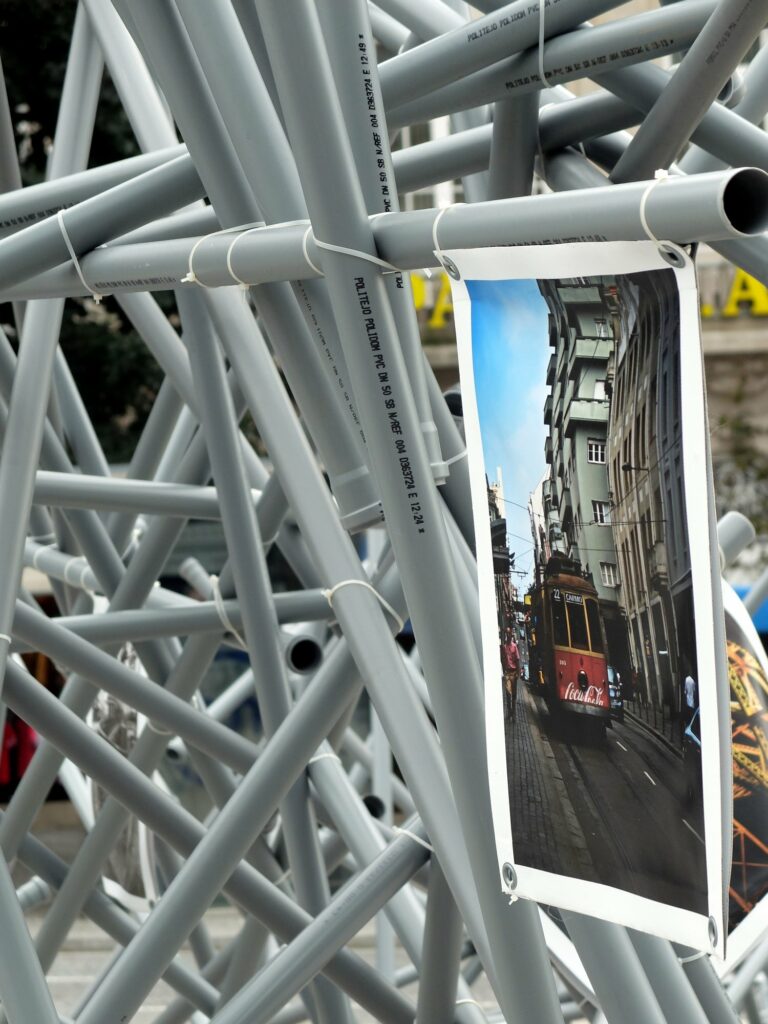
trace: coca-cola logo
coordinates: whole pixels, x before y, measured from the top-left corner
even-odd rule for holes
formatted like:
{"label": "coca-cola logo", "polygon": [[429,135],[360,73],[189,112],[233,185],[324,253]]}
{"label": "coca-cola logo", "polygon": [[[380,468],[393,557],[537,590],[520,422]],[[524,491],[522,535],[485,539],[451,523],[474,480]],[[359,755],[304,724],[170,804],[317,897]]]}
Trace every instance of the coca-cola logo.
{"label": "coca-cola logo", "polygon": [[594,685],[590,685],[584,690],[580,689],[575,683],[569,682],[564,695],[564,699],[567,700],[596,705],[601,704],[604,691],[604,687],[599,687]]}

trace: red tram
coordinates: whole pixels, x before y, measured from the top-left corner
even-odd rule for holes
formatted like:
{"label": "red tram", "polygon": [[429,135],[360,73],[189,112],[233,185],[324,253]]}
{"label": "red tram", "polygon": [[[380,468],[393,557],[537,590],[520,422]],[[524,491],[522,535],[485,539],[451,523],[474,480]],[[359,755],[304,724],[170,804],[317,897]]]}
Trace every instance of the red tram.
{"label": "red tram", "polygon": [[579,562],[555,555],[549,561],[543,575],[543,581],[532,589],[529,633],[531,684],[546,700],[551,713],[570,712],[608,723],[610,712],[605,633],[594,584],[582,574]]}

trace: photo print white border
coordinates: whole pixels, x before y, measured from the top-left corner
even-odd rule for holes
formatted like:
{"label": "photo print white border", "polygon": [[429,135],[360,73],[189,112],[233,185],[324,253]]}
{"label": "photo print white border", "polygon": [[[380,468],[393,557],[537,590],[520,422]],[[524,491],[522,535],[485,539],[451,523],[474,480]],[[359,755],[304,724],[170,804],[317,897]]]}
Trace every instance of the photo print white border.
{"label": "photo print white border", "polygon": [[[451,279],[477,552],[483,656],[489,781],[501,889],[504,893],[592,916],[672,940],[701,951],[725,957],[725,898],[727,883],[722,829],[731,827],[725,816],[723,756],[730,760],[730,749],[722,751],[720,714],[728,714],[727,732],[730,736],[730,709],[718,711],[717,693],[728,692],[726,653],[723,644],[716,644],[715,616],[723,619],[719,567],[712,562],[715,523],[708,467],[705,399],[698,299],[694,266],[685,253],[682,268],[672,268],[652,242],[591,242],[441,251],[456,266],[460,279]],[[611,276],[657,270],[673,270],[679,290],[682,400],[683,468],[693,590],[701,719],[703,801],[705,831],[708,916],[643,897],[612,886],[516,864],[508,797],[508,781],[497,623],[484,462],[473,369],[471,303],[465,281]],[[518,880],[513,893],[504,879],[502,865],[512,863]]]}
{"label": "photo print white border", "polygon": [[[720,976],[725,976],[735,969],[765,936],[768,929],[768,895],[765,895],[728,935],[727,954],[725,962],[715,962],[715,966]],[[724,579],[722,585],[723,604],[726,615],[726,635],[728,631],[727,620],[728,615],[734,620],[750,644],[751,651],[768,679],[768,657],[750,615],[739,596]]]}

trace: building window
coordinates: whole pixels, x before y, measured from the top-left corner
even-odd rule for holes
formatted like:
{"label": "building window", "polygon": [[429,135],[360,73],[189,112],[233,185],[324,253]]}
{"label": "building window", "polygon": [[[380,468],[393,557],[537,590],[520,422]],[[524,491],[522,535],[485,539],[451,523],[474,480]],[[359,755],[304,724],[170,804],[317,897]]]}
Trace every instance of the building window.
{"label": "building window", "polygon": [[587,443],[588,445],[588,462],[593,463],[606,464],[606,444],[605,440],[589,438]]}
{"label": "building window", "polygon": [[601,380],[595,380],[594,385],[594,395],[593,393],[594,400],[601,401],[606,400],[605,378]]}
{"label": "building window", "polygon": [[592,500],[593,518],[593,524],[600,525],[610,525],[610,505],[608,501]]}
{"label": "building window", "polygon": [[601,577],[603,585],[607,587],[617,587],[619,584],[619,580],[616,563],[600,561],[600,567]]}

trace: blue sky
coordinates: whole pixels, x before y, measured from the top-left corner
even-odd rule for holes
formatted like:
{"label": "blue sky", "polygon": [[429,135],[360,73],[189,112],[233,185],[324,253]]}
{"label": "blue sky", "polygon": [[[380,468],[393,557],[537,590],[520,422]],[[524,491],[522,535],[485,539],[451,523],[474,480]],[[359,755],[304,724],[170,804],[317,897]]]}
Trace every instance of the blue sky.
{"label": "blue sky", "polygon": [[513,577],[522,592],[532,580],[532,540],[527,505],[529,496],[545,472],[544,443],[547,432],[543,419],[544,402],[547,394],[546,369],[551,350],[547,342],[547,307],[534,280],[503,280],[499,281],[468,281],[467,286],[472,302],[472,346],[476,392],[486,471],[490,481],[496,480],[496,467],[501,466],[510,549],[516,552],[516,568],[529,571],[528,577]]}

